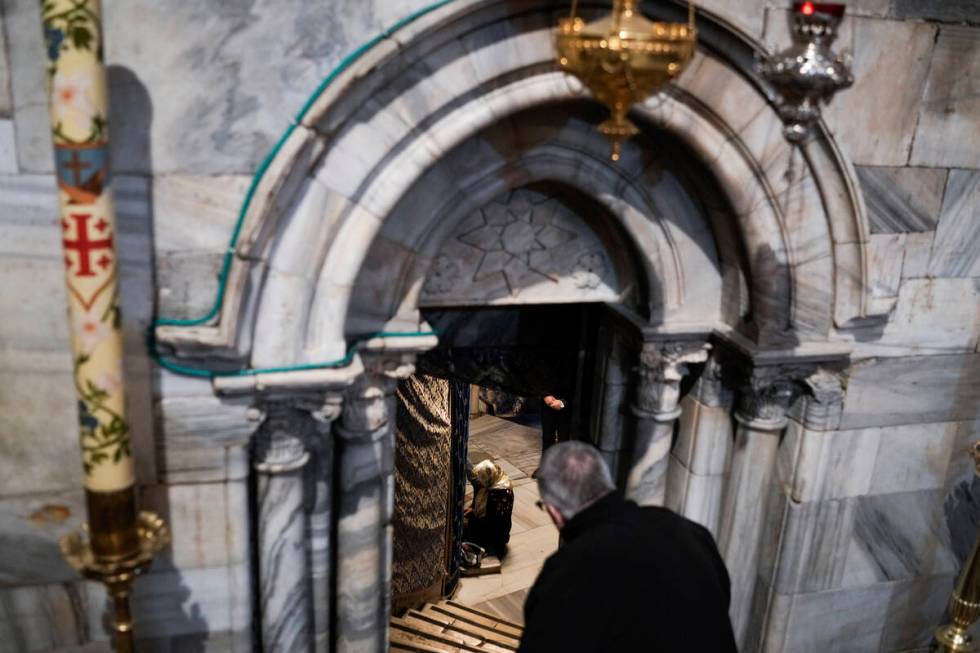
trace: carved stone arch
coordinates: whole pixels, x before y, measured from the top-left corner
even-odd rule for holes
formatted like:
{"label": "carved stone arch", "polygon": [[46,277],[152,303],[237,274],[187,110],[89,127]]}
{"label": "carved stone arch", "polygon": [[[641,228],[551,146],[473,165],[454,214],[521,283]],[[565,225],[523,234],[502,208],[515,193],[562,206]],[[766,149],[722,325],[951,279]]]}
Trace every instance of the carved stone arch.
{"label": "carved stone arch", "polygon": [[[554,68],[551,31],[557,17],[552,3],[543,1],[460,0],[430,14],[372,48],[320,96],[270,166],[248,211],[217,324],[189,329],[160,328],[158,337],[184,354],[247,358],[253,366],[311,363],[343,357],[347,347],[347,323],[352,293],[374,242],[404,196],[429,171],[465,140],[525,109],[578,102],[588,97],[581,85]],[[634,112],[642,122],[680,137],[713,174],[726,197],[724,207],[709,207],[716,222],[731,211],[745,256],[752,312],[759,331],[745,333],[760,347],[826,340],[852,322],[869,319],[889,307],[873,297],[867,267],[867,227],[853,172],[825,129],[800,151],[790,148],[779,135],[781,124],[750,64],[756,45],[704,12],[698,15],[702,38],[697,57],[673,89],[653,98]],[[402,301],[385,327],[412,330],[420,325]],[[431,191],[458,194],[468,186],[464,170]],[[680,6],[655,4],[647,8],[656,17],[674,18]],[[656,281],[663,289],[678,281],[663,270]]]}

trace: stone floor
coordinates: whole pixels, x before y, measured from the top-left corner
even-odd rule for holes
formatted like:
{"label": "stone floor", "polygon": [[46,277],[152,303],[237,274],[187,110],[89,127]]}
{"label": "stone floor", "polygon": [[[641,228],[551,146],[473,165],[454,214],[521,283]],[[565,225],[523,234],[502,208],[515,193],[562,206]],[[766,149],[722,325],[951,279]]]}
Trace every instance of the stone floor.
{"label": "stone floor", "polygon": [[540,429],[491,416],[481,416],[472,420],[470,425],[469,462],[476,463],[488,458],[498,463],[507,473],[513,482],[515,497],[509,552],[502,564],[502,572],[498,574],[463,579],[454,600],[519,624],[523,624],[523,605],[529,589],[533,583],[545,559],[558,547],[558,533],[546,514],[535,506],[538,497],[537,484],[529,477],[537,467],[540,455]]}

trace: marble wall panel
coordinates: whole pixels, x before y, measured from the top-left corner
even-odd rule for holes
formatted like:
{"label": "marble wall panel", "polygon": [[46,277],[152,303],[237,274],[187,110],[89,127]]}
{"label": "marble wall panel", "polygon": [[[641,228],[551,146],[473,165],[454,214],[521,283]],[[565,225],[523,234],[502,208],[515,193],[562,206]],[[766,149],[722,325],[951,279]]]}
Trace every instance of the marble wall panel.
{"label": "marble wall panel", "polygon": [[901,281],[904,258],[904,236],[897,234],[872,234],[868,241],[868,254],[869,280],[872,295],[879,300],[894,300],[898,295]]}
{"label": "marble wall panel", "polygon": [[[207,650],[206,646],[210,637],[238,631],[247,631],[250,624],[251,597],[249,584],[241,581],[249,576],[246,564],[236,566],[160,571],[153,570],[136,581],[132,602],[132,608],[140,637],[151,641],[156,638],[169,640],[180,645],[175,650],[188,651]],[[107,603],[104,586],[93,582],[85,583],[90,608],[88,612],[90,638],[95,641],[105,641],[109,637],[103,625]]]}
{"label": "marble wall panel", "polygon": [[7,42],[4,17],[0,14],[0,117],[11,117],[13,107],[10,89],[11,68],[7,51]]}
{"label": "marble wall panel", "polygon": [[931,254],[935,233],[929,232],[905,234],[905,250],[902,274],[903,279],[913,279],[927,276],[929,261]]}
{"label": "marble wall panel", "polygon": [[773,594],[765,640],[761,649],[766,653],[824,653],[830,651],[837,653],[866,653],[878,651],[887,615],[888,601],[894,589],[888,583],[846,590],[835,590],[797,595]]}
{"label": "marble wall panel", "polygon": [[16,174],[18,170],[18,166],[16,156],[16,149],[14,125],[12,120],[4,119],[0,119],[0,175]]}
{"label": "marble wall panel", "polygon": [[[853,49],[853,69],[856,81],[852,87],[838,94],[824,110],[824,119],[853,163],[864,165],[895,166],[906,165],[918,117],[918,104],[927,80],[937,27],[924,23],[910,23],[861,17],[845,18],[838,41],[838,49]],[[786,10],[770,9],[767,19],[766,39],[780,49],[790,44]],[[896,85],[894,79],[902,79],[902,84]]]}
{"label": "marble wall panel", "polygon": [[73,650],[77,646],[85,644],[89,638],[89,625],[86,613],[89,601],[85,585],[81,581],[55,584],[0,589],[0,653],[26,653],[34,651]]}
{"label": "marble wall panel", "polygon": [[154,116],[151,125],[153,166],[157,172],[246,173],[254,169],[322,78],[349,52],[413,9],[427,4],[422,0],[375,0],[364,2],[353,0],[311,5],[278,0],[267,0],[247,5],[169,7],[153,2],[110,2],[106,4],[107,61],[124,63],[148,90]]}
{"label": "marble wall panel", "polygon": [[157,175],[152,182],[153,243],[157,252],[188,251],[222,252],[226,249],[244,197],[251,180],[251,175],[194,176],[186,175]]}
{"label": "marble wall panel", "polygon": [[31,172],[53,172],[53,160],[47,104],[47,84],[45,67],[46,55],[42,37],[40,10],[41,5],[30,0],[11,0],[4,3],[4,20],[10,69],[9,79],[17,139],[17,152],[20,170]]}
{"label": "marble wall panel", "polygon": [[155,511],[164,517],[175,536],[171,545],[154,563],[154,570],[201,568],[248,564],[248,537],[249,521],[246,480],[223,483],[158,485],[141,488],[141,507]]}
{"label": "marble wall panel", "polygon": [[921,19],[945,22],[959,23],[964,22],[976,22],[978,15],[977,4],[971,0],[945,0],[938,2],[931,0],[892,0],[892,15],[900,19]]}
{"label": "marble wall panel", "polygon": [[77,575],[63,559],[58,544],[58,539],[63,535],[78,529],[86,520],[84,500],[79,481],[78,487],[60,492],[45,493],[28,485],[33,493],[0,501],[0,586],[25,585],[44,585],[77,580]]}
{"label": "marble wall panel", "polygon": [[848,545],[852,537],[856,504],[854,499],[829,500],[798,504],[784,496],[779,500],[769,499],[777,519],[769,521],[769,528],[778,530],[778,547],[774,550],[769,546],[764,546],[760,558],[759,573],[768,579],[777,592],[785,594],[799,594],[839,588],[844,577],[848,556]]}
{"label": "marble wall panel", "polygon": [[980,205],[980,171],[951,170],[928,269],[930,276],[951,277],[980,277],[980,249],[977,245],[980,240],[980,221],[977,210]]}
{"label": "marble wall panel", "polygon": [[761,37],[765,27],[765,14],[766,0],[702,0],[697,5],[699,11],[703,9],[710,11],[754,39]]}
{"label": "marble wall panel", "polygon": [[[980,135],[977,130],[980,123],[980,103],[976,100],[980,92],[980,28],[961,26],[942,26],[939,31],[928,79],[921,105],[910,162],[914,165],[980,168]],[[973,2],[972,20],[976,22],[980,17],[980,12]],[[957,2],[930,3],[936,7]]]}
{"label": "marble wall panel", "polygon": [[866,204],[871,234],[882,234],[924,232],[934,230],[938,221],[948,174],[947,170],[940,168],[886,167],[856,166],[856,170]]}
{"label": "marble wall panel", "polygon": [[976,419],[980,409],[980,354],[963,354],[942,356],[924,356],[862,360],[854,363],[848,372],[847,394],[842,419],[842,429]]}
{"label": "marble wall panel", "polygon": [[53,371],[35,368],[38,356],[17,356],[27,364],[24,368],[6,362],[0,373],[0,410],[4,414],[0,429],[0,495],[12,495],[68,489],[81,486],[83,477],[78,444],[78,433],[75,390],[71,380],[70,361],[66,353],[58,356],[65,367]]}
{"label": "marble wall panel", "polygon": [[956,568],[942,506],[945,496],[945,490],[926,490],[859,497],[854,511],[853,538],[849,547],[843,581],[844,586],[851,587],[945,573],[953,573]]}
{"label": "marble wall panel", "polygon": [[[861,355],[937,354],[975,351],[980,334],[980,279],[968,278],[921,278],[902,281],[894,312],[879,337],[861,343]],[[893,257],[900,262],[902,258],[901,248],[897,247]]]}
{"label": "marble wall panel", "polygon": [[946,609],[955,581],[954,574],[942,574],[896,583],[888,602],[887,615],[882,634],[881,651],[887,653],[915,650],[929,650],[935,630],[939,624],[947,623]]}

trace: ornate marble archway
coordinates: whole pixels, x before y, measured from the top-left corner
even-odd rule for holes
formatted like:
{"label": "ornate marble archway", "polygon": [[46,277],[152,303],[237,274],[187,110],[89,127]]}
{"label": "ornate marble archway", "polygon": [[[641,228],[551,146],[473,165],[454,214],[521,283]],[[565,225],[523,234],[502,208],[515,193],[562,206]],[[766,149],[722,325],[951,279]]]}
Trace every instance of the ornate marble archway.
{"label": "ornate marble archway", "polygon": [[[586,91],[554,66],[551,36],[556,14],[545,0],[457,0],[378,44],[326,89],[271,163],[245,218],[221,311],[210,326],[158,329],[158,339],[185,357],[235,359],[256,368],[283,368],[343,359],[354,337],[377,333],[345,367],[274,372],[214,380],[218,394],[246,394],[265,411],[254,462],[259,478],[259,558],[263,633],[306,633],[325,650],[380,650],[385,642],[391,485],[391,397],[396,379],[411,373],[415,353],[435,345],[436,338],[398,335],[425,330],[419,308],[452,299],[438,281],[466,256],[446,244],[491,223],[486,212],[502,199],[545,185],[572,189],[596,215],[564,215],[557,207],[544,224],[593,244],[574,256],[597,255],[581,274],[606,266],[615,274],[577,292],[561,281],[580,272],[574,265],[553,274],[559,279],[544,290],[513,292],[522,283],[504,276],[505,287],[473,284],[456,301],[486,304],[576,300],[618,303],[632,349],[608,375],[609,404],[629,408],[631,443],[605,435],[599,445],[612,455],[629,454],[633,464],[628,486],[639,501],[669,503],[668,468],[683,376],[708,359],[708,341],[724,351],[712,358],[698,390],[717,404],[716,423],[682,421],[682,434],[694,448],[743,445],[723,456],[725,484],[709,501],[726,507],[714,527],[734,576],[734,617],[741,637],[748,633],[768,485],[790,406],[803,394],[805,418],[832,428],[839,387],[833,372],[847,354],[838,333],[887,313],[891,297],[877,295],[869,271],[866,219],[852,170],[825,129],[799,150],[782,140],[781,124],[752,68],[753,43],[706,13],[699,16],[702,44],[692,65],[675,86],[634,110],[645,135],[628,144],[618,165],[609,163],[607,143],[594,131]],[[274,514],[301,510],[304,468],[314,460],[318,492],[309,519],[318,529],[279,530]],[[317,590],[306,596],[307,573],[276,555],[284,538],[309,550]],[[681,7],[657,2],[648,13],[671,18]],[[471,237],[484,254],[508,249]],[[677,156],[658,158],[652,148],[666,142]],[[734,381],[719,370],[738,366],[747,371]],[[726,399],[735,385],[741,393],[737,410]],[[719,428],[735,411],[737,433]],[[297,594],[309,609],[294,609]],[[626,383],[635,362],[640,374]]]}
{"label": "ornate marble archway", "polygon": [[[528,107],[558,105],[586,97],[578,83],[555,70],[550,39],[555,13],[548,2],[508,3],[470,0],[453,3],[429,15],[368,52],[323,93],[271,165],[248,212],[221,312],[213,325],[188,329],[160,328],[159,337],[186,355],[219,353],[249,360],[253,366],[309,363],[344,356],[348,313],[352,290],[372,245],[400,201],[419,179],[470,137]],[[833,330],[887,313],[889,298],[876,298],[868,271],[867,228],[853,173],[826,130],[799,152],[778,137],[781,124],[751,68],[752,42],[704,14],[702,46],[694,63],[670,92],[658,95],[635,112],[648,123],[681,137],[717,179],[734,214],[750,266],[748,286],[764,326],[753,339],[764,346],[792,331],[797,342],[825,341]],[[466,194],[472,183],[472,171],[437,180],[444,197]],[[409,307],[403,305],[388,325],[404,330],[419,326]],[[659,3],[648,8],[654,15],[671,11]],[[290,316],[291,330],[282,330],[282,316]]]}

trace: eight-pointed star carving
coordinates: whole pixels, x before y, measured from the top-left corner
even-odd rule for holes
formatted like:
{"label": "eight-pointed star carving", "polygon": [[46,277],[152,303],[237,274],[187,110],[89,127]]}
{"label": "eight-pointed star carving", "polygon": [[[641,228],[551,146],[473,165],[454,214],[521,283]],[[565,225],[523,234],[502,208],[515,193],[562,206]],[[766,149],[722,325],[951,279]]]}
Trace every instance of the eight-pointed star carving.
{"label": "eight-pointed star carving", "polygon": [[576,234],[550,224],[550,218],[554,211],[540,205],[536,206],[519,192],[506,204],[494,203],[480,211],[484,224],[458,236],[460,241],[483,252],[483,257],[474,275],[474,283],[496,274],[503,274],[512,295],[516,297],[521,287],[521,279],[529,273],[535,273],[557,283],[560,279],[553,269],[551,252],[553,248],[575,238]]}

